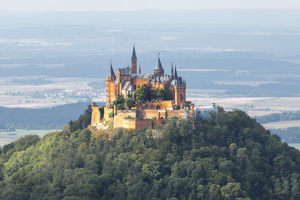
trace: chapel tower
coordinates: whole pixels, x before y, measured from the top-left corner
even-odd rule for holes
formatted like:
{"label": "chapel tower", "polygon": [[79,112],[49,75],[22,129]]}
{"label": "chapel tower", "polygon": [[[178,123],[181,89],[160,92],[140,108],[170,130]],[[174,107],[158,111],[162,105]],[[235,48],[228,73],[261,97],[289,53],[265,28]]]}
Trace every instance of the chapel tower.
{"label": "chapel tower", "polygon": [[132,74],[137,74],[137,59],[135,50],[135,46],[133,46],[133,50],[132,54],[131,61]]}
{"label": "chapel tower", "polygon": [[154,70],[154,76],[163,77],[164,75],[164,70],[161,63],[159,56],[158,55],[158,60],[156,66]]}
{"label": "chapel tower", "polygon": [[106,77],[106,106],[108,109],[110,105],[115,99],[115,94],[118,92],[116,91],[115,90],[115,86],[114,82],[116,78],[112,65],[111,61],[110,64],[110,66],[109,71]]}

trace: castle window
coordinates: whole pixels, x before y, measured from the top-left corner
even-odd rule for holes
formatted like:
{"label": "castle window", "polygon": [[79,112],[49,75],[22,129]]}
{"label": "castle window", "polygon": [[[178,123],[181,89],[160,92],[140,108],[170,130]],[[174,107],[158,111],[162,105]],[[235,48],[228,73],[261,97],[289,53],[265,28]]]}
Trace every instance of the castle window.
{"label": "castle window", "polygon": [[139,88],[140,88],[139,84],[138,87]]}
{"label": "castle window", "polygon": [[155,110],[153,105],[151,105],[150,110]]}
{"label": "castle window", "polygon": [[156,108],[158,111],[160,108],[160,106],[158,104]]}
{"label": "castle window", "polygon": [[148,106],[147,105],[143,108],[146,110],[148,110]]}

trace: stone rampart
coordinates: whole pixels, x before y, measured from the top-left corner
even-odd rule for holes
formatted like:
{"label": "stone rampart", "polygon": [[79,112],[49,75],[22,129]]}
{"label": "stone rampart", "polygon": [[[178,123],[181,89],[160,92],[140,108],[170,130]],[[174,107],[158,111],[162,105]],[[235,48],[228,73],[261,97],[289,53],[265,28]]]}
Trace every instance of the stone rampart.
{"label": "stone rampart", "polygon": [[[122,127],[127,128],[131,128],[135,129],[135,120],[131,119],[130,118],[136,118],[136,110],[117,110],[117,113],[114,117],[114,128]],[[130,119],[125,119],[126,117],[130,117],[128,118]]]}

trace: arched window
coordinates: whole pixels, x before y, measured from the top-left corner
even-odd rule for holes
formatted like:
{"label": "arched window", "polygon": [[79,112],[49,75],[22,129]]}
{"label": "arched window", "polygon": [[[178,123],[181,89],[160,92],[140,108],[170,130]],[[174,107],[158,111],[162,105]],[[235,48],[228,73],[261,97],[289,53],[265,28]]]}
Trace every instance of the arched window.
{"label": "arched window", "polygon": [[156,109],[159,110],[161,109],[159,105],[157,105]]}
{"label": "arched window", "polygon": [[148,106],[146,105],[144,108],[144,110],[148,110]]}
{"label": "arched window", "polygon": [[150,108],[150,110],[155,110],[153,105],[151,105]]}

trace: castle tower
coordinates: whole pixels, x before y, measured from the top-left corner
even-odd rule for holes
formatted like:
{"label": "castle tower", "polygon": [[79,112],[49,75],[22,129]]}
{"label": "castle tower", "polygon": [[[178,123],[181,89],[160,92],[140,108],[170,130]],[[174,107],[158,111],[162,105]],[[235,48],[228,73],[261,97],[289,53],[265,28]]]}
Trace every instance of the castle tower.
{"label": "castle tower", "polygon": [[132,54],[131,61],[132,74],[137,74],[137,59],[135,50],[135,46],[133,46],[133,50]]}
{"label": "castle tower", "polygon": [[139,74],[141,74],[141,68],[139,64]]}
{"label": "castle tower", "polygon": [[178,79],[177,71],[176,66],[175,64],[175,79]]}
{"label": "castle tower", "polygon": [[173,77],[173,61],[171,64],[171,77]]}
{"label": "castle tower", "polygon": [[115,95],[114,90],[115,86],[114,82],[116,78],[112,65],[111,61],[110,64],[110,65],[108,73],[106,79],[106,106],[108,109],[110,105],[113,101],[115,97]]}
{"label": "castle tower", "polygon": [[159,56],[158,55],[158,60],[156,66],[154,70],[154,76],[156,76],[163,77],[164,75],[164,70],[161,63]]}

